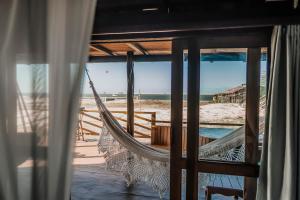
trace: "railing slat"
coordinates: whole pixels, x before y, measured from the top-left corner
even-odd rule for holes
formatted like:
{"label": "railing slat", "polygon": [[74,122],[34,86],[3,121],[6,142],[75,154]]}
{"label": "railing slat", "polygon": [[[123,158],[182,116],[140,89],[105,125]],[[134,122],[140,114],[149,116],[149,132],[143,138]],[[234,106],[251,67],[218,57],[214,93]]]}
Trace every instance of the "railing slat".
{"label": "railing slat", "polygon": [[148,122],[152,122],[152,120],[138,115],[134,115],[135,117],[135,118],[143,120]]}
{"label": "railing slat", "polygon": [[[135,133],[143,136],[143,138],[150,138],[152,136],[139,132],[140,131],[135,131]],[[135,135],[135,137],[136,137],[136,136]]]}
{"label": "railing slat", "polygon": [[82,122],[83,122],[90,125],[100,128],[102,128],[102,126],[96,124],[85,120],[82,120]]}
{"label": "railing slat", "polygon": [[[157,118],[152,116],[156,116],[156,112],[151,112],[137,111],[133,114],[135,118],[145,122],[147,123],[143,124],[136,122],[133,124],[137,127],[148,130],[144,132],[135,130],[134,133],[137,133],[136,137],[141,138],[151,138],[151,133],[154,123],[155,125],[161,123],[170,124],[170,120],[157,120],[155,119]],[[98,133],[87,128],[84,128],[84,125],[89,125],[97,128],[101,128],[103,127],[99,124],[96,123],[101,122],[101,119],[92,115],[87,113],[98,113],[98,110],[86,110],[84,109],[80,111],[81,116],[79,120],[80,126],[78,127],[80,132],[81,131],[86,131],[85,134],[97,134],[98,136]],[[201,122],[199,126],[203,125],[224,126],[241,126],[244,124],[238,123],[219,123]],[[127,119],[125,119],[121,117],[115,116],[115,118],[119,121],[127,123]],[[127,111],[111,111],[112,113],[117,114],[127,114]],[[93,119],[98,121],[96,122],[91,122],[87,120],[81,119],[85,117],[87,117]],[[151,119],[148,118],[143,116],[140,116],[141,114],[146,115],[150,115]],[[182,123],[186,124],[186,121]],[[123,128],[126,129],[126,127]]]}
{"label": "railing slat", "polygon": [[96,135],[98,135],[100,134],[94,131],[83,127],[82,130],[83,130]]}
{"label": "railing slat", "polygon": [[101,121],[101,119],[97,117],[93,116],[83,112],[80,113],[83,115],[89,117],[96,120]]}

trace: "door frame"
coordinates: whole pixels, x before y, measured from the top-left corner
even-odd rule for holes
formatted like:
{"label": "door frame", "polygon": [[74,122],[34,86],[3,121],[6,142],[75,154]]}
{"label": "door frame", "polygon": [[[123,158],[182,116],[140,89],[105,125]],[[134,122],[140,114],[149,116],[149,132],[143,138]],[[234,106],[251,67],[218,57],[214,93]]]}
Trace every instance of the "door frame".
{"label": "door frame", "polygon": [[[186,169],[186,200],[194,200],[198,199],[198,172],[245,176],[244,187],[244,200],[254,200],[256,193],[256,182],[259,175],[258,154],[259,111],[260,65],[261,48],[264,47],[270,48],[271,30],[257,30],[255,29],[251,32],[240,29],[234,30],[210,31],[194,36],[175,38],[172,41],[172,58],[171,93],[171,131],[170,184],[170,199],[175,200],[181,200],[182,182],[182,170]],[[198,142],[199,118],[200,63],[200,49],[207,49],[209,48],[248,48],[247,52],[246,105],[245,136],[245,162],[214,161],[210,160],[198,160],[198,150],[199,146]],[[187,157],[182,157],[182,115],[183,105],[183,54],[185,49],[188,49],[189,55],[188,89],[187,140]],[[267,77],[268,75],[270,61],[268,59],[267,66]]]}

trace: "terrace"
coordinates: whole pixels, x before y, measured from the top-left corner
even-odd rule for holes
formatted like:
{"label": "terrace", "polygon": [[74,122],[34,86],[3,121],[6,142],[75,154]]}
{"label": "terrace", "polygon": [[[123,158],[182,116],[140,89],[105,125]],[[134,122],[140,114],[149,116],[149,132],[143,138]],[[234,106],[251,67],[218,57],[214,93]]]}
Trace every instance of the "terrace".
{"label": "terrace", "polygon": [[0,200],[55,200],[82,199],[147,200],[151,199],[190,200],[204,200],[242,199],[247,200],[286,199],[295,200],[299,198],[300,178],[299,164],[300,146],[299,128],[300,16],[298,0],[212,0],[208,1],[180,0],[75,0],[33,0],[28,1],[15,0],[1,2],[0,25]]}
{"label": "terrace", "polygon": [[[156,199],[160,197],[149,187],[142,183],[140,183],[129,188],[124,187],[125,182],[114,173],[109,172],[105,170],[105,160],[102,154],[94,154],[97,150],[96,140],[101,134],[103,123],[99,117],[98,111],[92,97],[84,97],[81,101],[81,111],[79,115],[79,120],[77,134],[77,145],[76,150],[79,157],[75,159],[74,164],[77,166],[79,161],[80,165],[75,168],[75,179],[73,185],[74,199],[87,195],[85,194],[76,192],[87,181],[95,182],[83,191],[89,190],[89,198],[96,199],[99,194],[107,195],[106,199],[123,198],[127,195],[132,198],[145,199]],[[171,104],[170,93],[165,100],[150,100],[143,100],[141,95],[128,90],[125,94],[117,94],[113,95],[105,93],[100,96],[108,108],[125,130],[129,130],[136,139],[144,144],[163,149],[171,149],[171,122],[170,118]],[[134,65],[140,62],[147,62],[153,65],[162,62],[170,62],[172,59],[172,51],[171,49],[172,41],[161,39],[157,41],[111,42],[110,43],[97,41],[97,43],[91,43],[90,48],[90,62],[97,67],[97,63],[108,65],[114,63],[122,63],[122,66],[127,66],[127,72],[134,69]],[[201,135],[198,138],[200,146],[205,145],[219,138],[221,138],[231,131],[243,126],[246,114],[244,110],[246,104],[243,106],[239,103],[232,105],[223,102],[226,107],[220,110],[214,109],[213,95],[210,95],[209,99],[204,99],[200,96],[203,113],[207,113],[207,109],[209,114],[204,116],[199,112],[202,117],[199,126]],[[221,175],[216,172],[216,178],[212,180],[203,188],[199,190],[199,199],[209,198],[210,194],[213,199],[227,199],[224,195],[240,197],[243,189],[243,178],[239,176]],[[218,63],[235,62],[239,62],[243,63],[247,62],[247,48],[218,48],[216,49],[201,49],[201,62]],[[187,144],[187,101],[185,96],[183,100],[182,143],[182,151],[184,155],[188,149]],[[267,56],[267,48],[261,48],[261,61],[265,63]],[[240,107],[240,113],[236,116],[231,118],[227,116],[232,114],[235,106]],[[186,63],[188,59],[188,50],[183,50],[183,59]],[[134,84],[127,73],[128,84],[128,88],[132,88],[130,84]],[[119,185],[111,190],[109,185],[114,184]],[[163,197],[168,199],[168,192]],[[183,199],[186,192],[182,192]],[[244,76],[247,74],[241,74],[238,76]],[[260,111],[264,116],[264,110]],[[225,131],[224,134],[217,131]],[[90,180],[92,175],[94,181]]]}

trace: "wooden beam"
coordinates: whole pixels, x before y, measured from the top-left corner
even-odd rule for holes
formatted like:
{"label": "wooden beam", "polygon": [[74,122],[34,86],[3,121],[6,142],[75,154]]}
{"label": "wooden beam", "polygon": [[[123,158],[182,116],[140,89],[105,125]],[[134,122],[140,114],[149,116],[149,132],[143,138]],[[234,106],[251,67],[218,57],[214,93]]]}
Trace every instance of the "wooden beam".
{"label": "wooden beam", "polygon": [[[196,30],[176,31],[172,30],[167,32],[152,32],[130,33],[120,33],[110,34],[102,33],[92,35],[92,43],[107,42],[123,41],[126,42],[135,39],[139,41],[147,39],[153,41],[156,39],[172,39],[185,38],[189,37],[197,38],[198,45],[201,45],[200,48],[224,48],[228,47],[233,48],[258,47],[264,47],[268,46],[270,37],[271,37],[273,26],[268,27],[252,28],[242,28],[215,30]],[[183,47],[187,49],[187,46]]]}
{"label": "wooden beam", "polygon": [[200,85],[200,50],[195,40],[189,40],[188,43],[188,94],[187,117],[187,167],[186,200],[198,200],[198,174],[197,165],[198,159],[199,139],[198,141],[199,133],[199,107]]}
{"label": "wooden beam", "polygon": [[[259,166],[257,165],[249,164],[242,162],[222,161],[214,160],[210,160],[200,159],[197,164],[198,173],[199,172],[208,173],[223,174],[241,176],[249,177],[253,177],[257,178],[259,175]],[[182,169],[186,169],[187,167],[187,160],[186,158],[182,158],[178,163],[178,165],[180,165]]]}
{"label": "wooden beam", "polygon": [[[260,64],[261,48],[248,48],[247,63],[246,101],[246,114],[245,137],[245,162],[249,164],[254,164],[255,166],[258,162],[259,157],[258,152],[258,145],[259,123],[259,109],[260,87]],[[244,185],[244,200],[254,200],[256,195],[257,185],[257,178],[245,178]]]}
{"label": "wooden beam", "polygon": [[140,44],[136,43],[126,43],[131,49],[141,54],[145,55],[149,55],[148,51],[147,53],[147,50],[144,49]]}
{"label": "wooden beam", "polygon": [[222,174],[239,176],[254,177],[256,177],[255,178],[259,176],[259,167],[258,165],[242,163],[242,162],[219,161],[212,160],[199,160],[197,165],[198,169],[199,172],[208,173]]}
{"label": "wooden beam", "polygon": [[[135,63],[136,62],[154,62],[167,61],[171,61],[171,55],[135,55],[133,59]],[[126,62],[127,60],[127,56],[90,56],[89,58],[89,62],[94,63],[98,63],[115,62]]]}
{"label": "wooden beam", "polygon": [[111,11],[118,12],[137,12],[145,14],[148,12],[141,12],[146,9],[151,10],[158,10],[167,12],[169,8],[169,13],[172,12],[182,10],[187,10],[189,11],[199,9],[203,11],[209,12],[214,11],[213,8],[218,11],[223,10],[229,10],[237,7],[235,6],[240,6],[240,9],[247,9],[244,7],[248,5],[250,10],[256,9],[261,10],[261,8],[269,6],[270,7],[276,5],[280,5],[285,8],[287,7],[284,5],[289,5],[289,8],[292,9],[292,0],[281,0],[280,2],[272,0],[245,0],[241,2],[234,2],[231,0],[225,0],[221,1],[217,0],[203,1],[197,1],[175,0],[167,0],[169,1],[161,0],[143,0],[133,1],[113,0],[115,1],[108,0],[104,0],[97,3],[97,11],[101,11],[107,13]]}
{"label": "wooden beam", "polygon": [[171,81],[171,129],[170,162],[170,185],[173,185],[170,188],[170,199],[175,200],[181,200],[181,185],[182,169],[180,163],[182,163],[182,130],[183,96],[183,54],[182,41],[178,40],[174,40],[172,43],[172,58]]}
{"label": "wooden beam", "polygon": [[[231,56],[227,53],[219,53],[214,55],[206,53],[202,54],[201,55],[201,61],[242,61],[243,57],[244,56],[239,56],[239,53],[231,53]],[[152,62],[171,61],[173,56],[169,55],[135,55],[133,59],[136,62]],[[116,62],[126,62],[127,60],[127,56],[90,56],[89,58],[89,62],[96,63]]]}
{"label": "wooden beam", "polygon": [[127,84],[128,82],[127,89],[127,132],[134,136],[134,95],[134,71],[133,52],[129,51],[128,53],[127,51]]}
{"label": "wooden beam", "polygon": [[90,48],[99,52],[105,53],[106,55],[111,56],[115,56],[116,54],[112,52],[112,51],[105,47],[101,45],[97,44],[97,47],[93,46],[95,45],[90,45]]}
{"label": "wooden beam", "polygon": [[244,28],[270,26],[281,24],[296,24],[300,22],[300,15],[299,10],[284,2],[271,2],[253,5],[245,2],[231,0],[230,2],[217,1],[199,1],[200,5],[195,5],[196,3],[188,1],[183,5],[178,4],[173,6],[172,13],[163,11],[152,13],[139,12],[135,11],[125,12],[120,11],[116,13],[110,11],[104,12],[100,10],[96,12],[93,34],[103,34],[110,35],[120,33],[132,33],[167,32],[174,31],[178,32],[182,31],[201,30],[223,29],[238,28]]}
{"label": "wooden beam", "polygon": [[114,11],[125,10],[129,8],[131,11],[134,7],[134,9],[138,9],[141,11],[145,8],[151,8],[160,7],[164,2],[164,0],[145,0],[131,1],[113,0],[115,1],[106,0],[99,3],[98,1],[97,7],[98,9],[105,10],[110,9]]}

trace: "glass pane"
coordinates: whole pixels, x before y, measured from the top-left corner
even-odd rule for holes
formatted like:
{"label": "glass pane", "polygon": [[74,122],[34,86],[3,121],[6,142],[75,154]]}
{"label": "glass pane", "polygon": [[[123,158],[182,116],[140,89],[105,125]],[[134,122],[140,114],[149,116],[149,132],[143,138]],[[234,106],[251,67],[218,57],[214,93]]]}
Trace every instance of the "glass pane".
{"label": "glass pane", "polygon": [[[127,80],[126,63],[89,63],[87,66],[89,73],[94,84],[96,90],[99,94],[101,99],[123,127],[126,128],[126,121],[127,101],[126,97],[127,91]],[[99,121],[99,114],[96,106],[94,97],[87,78],[86,76],[85,81],[83,88],[83,94],[81,100],[81,113],[79,117],[80,121],[79,127],[82,127],[82,131],[85,137],[81,138],[79,136],[78,139],[91,140],[97,140],[99,134],[101,130],[99,126],[102,126],[102,122]]]}
{"label": "glass pane", "polygon": [[246,55],[247,49],[235,49],[227,48],[225,49],[201,49],[200,74],[200,108],[199,112],[200,118],[200,135],[199,139],[200,153],[199,158],[204,159],[239,161],[243,161],[244,153],[243,141],[236,138],[245,133],[244,132],[241,127],[243,126],[245,119],[246,95]]}
{"label": "glass pane", "polygon": [[[146,197],[152,199],[160,199],[160,194],[150,186],[142,182],[134,182],[129,188],[126,184],[126,180],[121,174],[107,170],[107,154],[98,153],[98,137],[102,134],[101,130],[102,124],[99,120],[99,114],[92,93],[86,78],[84,86],[83,96],[81,100],[82,111],[80,117],[84,133],[84,137],[79,139],[76,143],[74,159],[74,174],[72,191],[81,191],[72,193],[72,198],[79,199],[83,197],[90,198],[97,196],[101,196],[105,199],[122,199]],[[135,63],[135,92],[134,96],[136,131],[135,133],[136,139],[144,143],[150,144],[152,123],[147,120],[152,120],[152,113],[156,114],[157,120],[162,119],[170,121],[169,113],[170,91],[170,63],[158,63]],[[124,128],[126,128],[127,95],[127,78],[126,63],[94,63],[88,65],[89,73],[96,89],[104,103]],[[162,194],[163,199],[167,199],[169,194],[167,190],[166,192]],[[144,133],[145,137],[137,132]],[[93,192],[90,191],[90,187],[93,187]],[[160,80],[156,79],[161,76]],[[146,114],[138,113],[145,112]]]}
{"label": "glass pane", "polygon": [[171,86],[171,62],[136,62],[134,67],[135,79],[135,116],[136,114],[135,123],[135,136],[139,138],[139,140],[145,142],[145,143],[154,145],[159,148],[169,149],[170,143],[170,126]]}
{"label": "glass pane", "polygon": [[[171,132],[170,125],[171,88],[171,62],[135,62],[134,66],[135,88],[135,98],[134,102],[135,106],[135,138],[139,141],[161,150],[168,149],[170,148],[170,136]],[[169,191],[165,191],[161,196],[164,200],[169,198]],[[158,199],[158,192],[153,190],[151,196]],[[168,171],[167,175],[169,175]]]}

